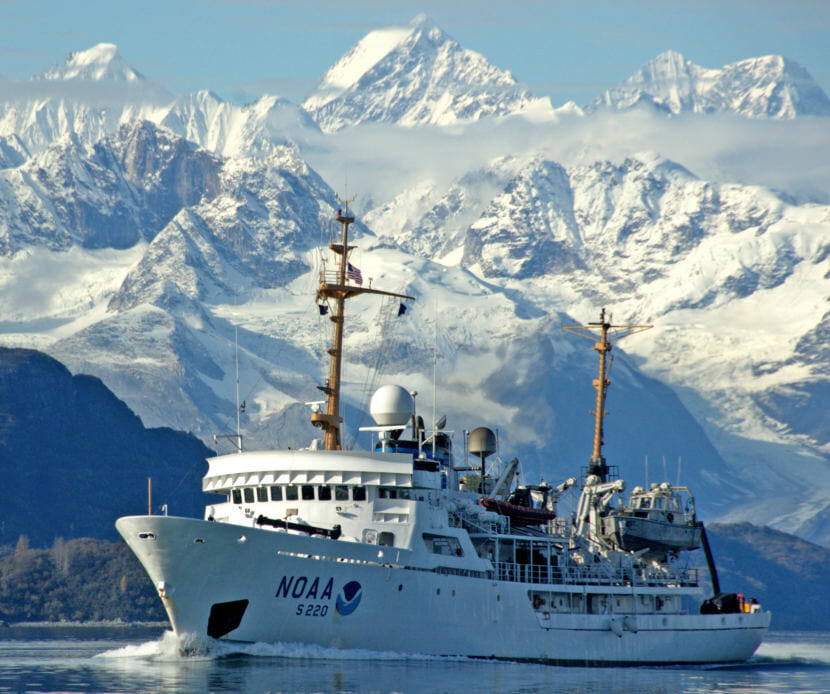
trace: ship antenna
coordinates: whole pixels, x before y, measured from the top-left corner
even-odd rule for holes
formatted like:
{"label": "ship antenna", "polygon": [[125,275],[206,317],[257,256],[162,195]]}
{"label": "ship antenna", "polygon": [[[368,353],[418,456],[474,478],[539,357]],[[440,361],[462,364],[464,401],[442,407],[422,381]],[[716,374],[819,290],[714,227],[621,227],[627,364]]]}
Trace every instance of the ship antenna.
{"label": "ship antenna", "polygon": [[322,269],[320,275],[316,298],[318,303],[333,301],[334,307],[329,317],[333,324],[333,331],[331,345],[327,351],[329,355],[329,374],[324,386],[317,386],[326,396],[326,412],[311,412],[311,424],[324,430],[324,449],[329,450],[342,450],[340,405],[343,339],[344,335],[345,301],[360,294],[375,294],[415,300],[410,296],[378,290],[362,286],[362,277],[358,269],[349,263],[349,254],[354,247],[348,244],[349,225],[356,220],[349,210],[349,204],[356,198],[342,199],[338,196],[337,201],[343,206],[338,209],[335,218],[341,225],[341,235],[339,244],[332,237],[328,247],[337,257],[337,269],[333,272]]}
{"label": "ship antenna", "polygon": [[239,366],[238,343],[238,326],[235,326],[235,358],[236,380],[236,406],[237,428],[237,446],[238,452],[242,452],[243,448],[242,444],[241,425],[240,416],[241,418],[241,409],[239,397]]}
{"label": "ship antenna", "polygon": [[435,458],[435,448],[438,437],[438,433],[436,430],[438,405],[437,407],[438,378],[438,300],[434,299],[432,304],[434,320],[432,334],[432,457]]}
{"label": "ship antenna", "polygon": [[240,417],[246,406],[245,401],[240,404],[239,397],[239,366],[238,343],[238,327],[235,325],[235,354],[236,396],[236,409],[237,427],[236,434],[214,434],[213,437],[214,444],[218,444],[219,439],[226,439],[230,441],[234,441],[237,453],[243,453],[243,438],[241,432],[241,422]]}
{"label": "ship antenna", "polygon": [[[615,335],[616,339],[621,339],[626,336],[652,328],[652,325],[612,325],[610,314],[606,321],[606,309],[602,308],[599,323],[590,323],[586,326],[562,326],[563,330],[588,338],[595,342],[593,349],[598,352],[599,359],[598,376],[593,382],[597,394],[595,410],[591,412],[595,419],[595,424],[592,455],[589,462],[588,475],[597,475],[601,482],[606,482],[608,475],[608,467],[602,454],[604,418],[608,413],[604,410],[607,390],[610,383],[606,366],[607,356],[612,348],[612,344],[608,339],[609,333]],[[601,340],[596,341],[598,333]]]}

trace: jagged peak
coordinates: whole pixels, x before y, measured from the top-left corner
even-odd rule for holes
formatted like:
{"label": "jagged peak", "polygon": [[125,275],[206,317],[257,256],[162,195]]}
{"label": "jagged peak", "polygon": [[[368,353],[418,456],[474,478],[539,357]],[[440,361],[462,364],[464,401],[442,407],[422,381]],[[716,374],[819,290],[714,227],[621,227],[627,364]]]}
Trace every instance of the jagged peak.
{"label": "jagged peak", "polygon": [[780,54],[767,55],[744,59],[724,66],[723,72],[738,71],[765,71],[794,79],[814,81],[807,69],[796,61]]}
{"label": "jagged peak", "polygon": [[41,80],[91,80],[98,81],[105,80],[121,82],[136,82],[144,80],[143,76],[126,63],[119,53],[116,45],[111,43],[100,43],[85,50],[71,52],[62,66],[53,66],[34,79]]}
{"label": "jagged peak", "polygon": [[656,175],[658,174],[662,177],[680,178],[686,180],[697,180],[697,176],[684,166],[676,161],[665,157],[655,150],[643,150],[627,156],[622,166],[629,168],[637,167]]}
{"label": "jagged peak", "polygon": [[392,26],[373,30],[365,36],[324,74],[315,91],[302,106],[310,111],[319,108],[359,83],[364,76],[391,54],[405,46],[411,48],[424,42],[433,47],[449,42],[460,49],[459,45],[452,39],[430,18],[426,14],[420,13],[406,26]]}
{"label": "jagged peak", "polygon": [[645,64],[635,73],[622,84],[628,84],[641,82],[645,80],[652,81],[672,80],[681,78],[686,79],[706,71],[688,59],[682,54],[673,50],[666,50]]}
{"label": "jagged peak", "polygon": [[447,34],[441,29],[437,23],[424,13],[420,13],[413,18],[408,25],[411,29],[411,35],[419,32],[428,36],[431,41],[439,43],[450,40]]}
{"label": "jagged peak", "polygon": [[418,14],[409,22],[409,26],[415,28],[428,28],[437,27],[436,23],[424,12]]}
{"label": "jagged peak", "polygon": [[656,62],[660,61],[664,62],[685,63],[687,58],[681,53],[672,49],[667,49],[656,56],[651,62]]}
{"label": "jagged peak", "polygon": [[314,91],[303,104],[325,132],[364,122],[394,122],[405,127],[427,123],[445,125],[476,120],[485,115],[503,116],[521,112],[530,119],[549,120],[553,111],[548,99],[543,103],[517,82],[511,73],[493,66],[481,54],[465,48],[444,32],[428,16],[420,14],[404,27],[391,27],[370,32],[325,73]]}
{"label": "jagged peak", "polygon": [[731,112],[749,117],[776,118],[795,118],[798,114],[813,115],[830,115],[830,101],[805,68],[795,61],[775,54],[745,59],[713,69],[700,67],[676,51],[669,50],[659,54],[627,79],[603,94],[588,106],[588,110],[609,106],[620,110],[651,105],[672,114],[684,112]]}
{"label": "jagged peak", "polygon": [[401,27],[389,27],[371,31],[326,72],[322,79],[321,84],[332,88],[345,89],[356,83],[360,78],[364,74],[398,46],[411,33],[408,29]]}
{"label": "jagged peak", "polygon": [[198,91],[194,95],[195,99],[201,102],[208,102],[223,103],[224,99],[217,94],[211,89],[203,89]]}

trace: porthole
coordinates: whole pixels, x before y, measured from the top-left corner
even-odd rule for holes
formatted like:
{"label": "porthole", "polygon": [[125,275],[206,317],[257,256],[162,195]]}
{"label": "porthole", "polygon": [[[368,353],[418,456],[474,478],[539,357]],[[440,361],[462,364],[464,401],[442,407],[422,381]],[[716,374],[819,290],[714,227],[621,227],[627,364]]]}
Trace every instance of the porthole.
{"label": "porthole", "polygon": [[402,590],[402,584],[399,584],[398,588],[398,592],[401,592]]}

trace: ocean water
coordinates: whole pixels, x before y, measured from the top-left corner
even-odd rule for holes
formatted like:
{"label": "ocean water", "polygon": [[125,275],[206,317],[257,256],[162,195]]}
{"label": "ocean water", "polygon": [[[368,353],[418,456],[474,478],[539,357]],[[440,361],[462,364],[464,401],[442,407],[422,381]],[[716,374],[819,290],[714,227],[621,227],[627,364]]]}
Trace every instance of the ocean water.
{"label": "ocean water", "polygon": [[460,693],[611,692],[669,694],[681,692],[754,693],[830,693],[830,632],[771,632],[754,657],[745,664],[721,667],[566,668],[529,664],[358,651],[344,651],[289,644],[236,644],[178,639],[162,627],[138,626],[18,626],[0,628],[0,692],[129,692],[340,693],[363,692],[394,693]]}

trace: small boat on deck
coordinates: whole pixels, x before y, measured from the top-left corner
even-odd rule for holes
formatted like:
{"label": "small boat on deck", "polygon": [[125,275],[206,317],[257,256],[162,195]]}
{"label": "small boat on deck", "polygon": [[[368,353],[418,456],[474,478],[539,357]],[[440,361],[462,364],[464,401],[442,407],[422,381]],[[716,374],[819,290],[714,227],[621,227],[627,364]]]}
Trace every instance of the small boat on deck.
{"label": "small boat on deck", "polygon": [[478,503],[488,510],[509,518],[514,526],[523,526],[540,525],[557,518],[556,502],[560,495],[576,483],[575,478],[571,478],[554,488],[547,484],[535,485],[524,485],[511,492],[506,500],[486,496],[479,499]]}
{"label": "small boat on deck", "polygon": [[624,551],[639,552],[649,557],[665,561],[668,555],[675,555],[679,552],[695,550],[701,546],[702,525],[695,517],[694,498],[687,487],[674,486],[665,482],[652,484],[649,489],[637,486],[633,489],[627,504],[611,511],[602,521],[602,536]]}

